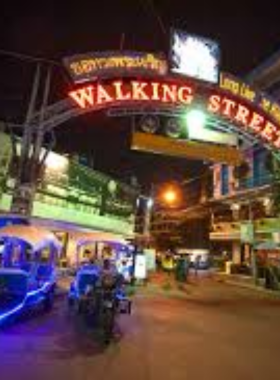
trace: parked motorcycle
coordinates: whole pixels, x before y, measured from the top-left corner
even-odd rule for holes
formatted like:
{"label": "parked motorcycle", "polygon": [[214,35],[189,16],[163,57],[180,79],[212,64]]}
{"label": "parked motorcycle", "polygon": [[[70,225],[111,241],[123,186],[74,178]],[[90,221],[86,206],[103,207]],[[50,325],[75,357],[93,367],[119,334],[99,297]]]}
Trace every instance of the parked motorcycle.
{"label": "parked motorcycle", "polygon": [[74,306],[74,308],[77,312],[85,317],[96,325],[96,327],[101,329],[103,333],[104,341],[107,345],[110,343],[114,335],[115,320],[118,313],[131,313],[131,301],[127,297],[124,290],[115,277],[110,275],[104,275],[97,272],[95,268],[81,268],[78,272],[75,280],[71,285],[68,297],[69,306]]}

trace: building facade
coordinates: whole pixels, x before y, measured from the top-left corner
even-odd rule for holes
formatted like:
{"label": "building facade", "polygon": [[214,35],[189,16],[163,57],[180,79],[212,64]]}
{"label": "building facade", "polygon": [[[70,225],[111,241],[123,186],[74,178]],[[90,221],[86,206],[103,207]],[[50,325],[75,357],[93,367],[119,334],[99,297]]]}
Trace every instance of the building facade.
{"label": "building facade", "polygon": [[[211,226],[210,239],[213,253],[225,253],[236,264],[250,263],[252,250],[264,243],[277,246],[280,234],[279,191],[279,163],[268,150],[261,145],[256,144],[245,151],[245,164],[241,167],[235,168],[219,164],[213,165],[213,196],[210,201],[211,219]],[[278,52],[256,68],[245,78],[246,82],[258,90],[265,93],[276,101],[280,101],[280,53]]]}
{"label": "building facade", "polygon": [[[82,227],[107,231],[132,236],[134,231],[134,217],[136,201],[138,194],[138,190],[111,177],[82,165],[76,160],[72,160],[51,151],[47,158],[41,179],[35,194],[32,213],[32,217],[35,218],[75,224]],[[0,192],[0,213],[10,213],[12,204],[12,197],[15,184],[15,180],[12,169],[8,171],[10,162],[12,167],[12,154],[7,162],[5,174],[2,186],[2,195]],[[9,139],[7,135],[1,135],[1,147],[3,142]]]}

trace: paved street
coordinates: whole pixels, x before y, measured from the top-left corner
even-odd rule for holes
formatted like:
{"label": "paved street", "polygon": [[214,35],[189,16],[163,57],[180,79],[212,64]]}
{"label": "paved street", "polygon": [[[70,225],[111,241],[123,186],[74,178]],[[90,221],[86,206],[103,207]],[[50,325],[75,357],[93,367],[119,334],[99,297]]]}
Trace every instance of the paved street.
{"label": "paved street", "polygon": [[219,283],[209,278],[187,285],[184,295],[176,290],[160,290],[155,286],[143,287],[136,295],[133,316],[122,316],[119,322],[121,337],[107,349],[102,348],[94,334],[67,311],[65,298],[58,299],[54,309],[49,315],[41,314],[10,327],[0,333],[0,380],[66,380],[109,379],[158,380],[213,379],[218,380],[279,379],[280,367],[280,301],[256,292]]}

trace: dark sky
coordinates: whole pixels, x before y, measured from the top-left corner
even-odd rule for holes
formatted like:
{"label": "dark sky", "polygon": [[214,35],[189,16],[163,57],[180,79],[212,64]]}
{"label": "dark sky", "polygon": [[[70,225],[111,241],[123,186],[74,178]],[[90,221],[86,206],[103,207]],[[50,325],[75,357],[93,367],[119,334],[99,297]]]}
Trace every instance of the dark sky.
{"label": "dark sky", "polygon": [[[280,39],[279,6],[277,1],[232,1],[144,0],[127,0],[73,1],[53,0],[32,2],[27,0],[23,2],[10,0],[1,4],[0,28],[1,32],[0,49],[10,51],[48,58],[60,62],[64,56],[98,50],[114,50],[119,48],[122,32],[125,36],[124,48],[129,50],[160,51],[168,52],[169,34],[170,27],[176,27],[217,40],[220,44],[222,51],[222,69],[240,76],[245,75],[261,61],[280,48]],[[129,121],[108,119],[102,115],[86,115],[61,126],[57,132],[60,149],[93,153],[97,168],[124,178],[135,175],[145,182],[169,179],[195,174],[200,167],[198,162],[172,159],[130,152],[128,139]],[[0,55],[0,117],[12,119],[21,117],[26,107],[34,64],[16,59],[4,57],[3,51]],[[56,69],[54,75],[52,98],[61,98],[68,85],[62,69]]]}

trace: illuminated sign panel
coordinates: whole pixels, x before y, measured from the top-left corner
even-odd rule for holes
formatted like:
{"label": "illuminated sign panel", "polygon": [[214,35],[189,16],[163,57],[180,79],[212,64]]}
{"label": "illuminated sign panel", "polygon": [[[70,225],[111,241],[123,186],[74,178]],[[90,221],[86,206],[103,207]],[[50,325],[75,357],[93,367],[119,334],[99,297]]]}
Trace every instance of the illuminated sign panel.
{"label": "illuminated sign panel", "polygon": [[125,81],[119,80],[111,80],[104,83],[97,82],[77,89],[68,93],[77,106],[84,110],[91,110],[114,106],[118,106],[142,104],[156,104],[164,107],[178,107],[183,113],[187,106],[195,105],[197,99],[203,99],[205,109],[210,113],[218,116],[226,118],[236,125],[257,136],[265,142],[270,144],[277,148],[280,148],[280,127],[278,123],[273,123],[265,112],[261,108],[237,98],[227,95],[222,91],[217,88],[214,93],[211,89],[180,81],[167,82],[162,82],[150,80],[145,81],[129,79]]}
{"label": "illuminated sign panel", "polygon": [[219,75],[220,51],[219,46],[215,41],[198,36],[192,35],[180,30],[173,30],[171,40],[170,62],[171,70],[176,73],[207,81],[214,83],[218,83]]}
{"label": "illuminated sign panel", "polygon": [[235,135],[227,133],[218,132],[210,129],[204,128],[200,130],[197,128],[188,127],[188,138],[192,140],[196,140],[215,143],[218,144],[228,145],[233,146],[237,146],[238,144],[238,137],[235,133]]}
{"label": "illuminated sign panel", "polygon": [[149,75],[165,75],[167,72],[167,63],[163,56],[152,53],[130,52],[123,52],[106,52],[92,53],[72,56],[64,59],[64,63],[74,82],[79,83],[91,80],[98,77],[117,75],[137,75],[142,74]]}
{"label": "illuminated sign panel", "polygon": [[254,89],[246,83],[230,74],[226,73],[220,73],[220,79],[219,84],[220,88],[256,105],[265,112],[269,114],[276,122],[280,124],[280,105],[276,102],[266,95]]}
{"label": "illuminated sign panel", "polygon": [[221,73],[220,76],[219,84],[221,88],[231,93],[251,102],[256,102],[258,95],[256,91],[250,87],[250,86],[239,79],[229,74],[225,73]]}
{"label": "illuminated sign panel", "polygon": [[238,149],[231,147],[226,147],[191,141],[174,140],[166,137],[137,132],[132,135],[131,149],[138,150],[159,154],[165,154],[170,156],[186,158],[194,158],[219,162],[226,163],[230,165],[239,165],[243,162],[243,157],[241,153]]}
{"label": "illuminated sign panel", "polygon": [[183,84],[166,82],[161,83],[152,81],[145,81],[129,80],[125,82],[121,81],[113,81],[109,84],[93,83],[93,84],[70,92],[69,96],[76,102],[78,106],[84,109],[90,107],[98,107],[106,105],[110,105],[133,102],[134,103],[138,102],[170,104],[187,105],[191,103],[193,98],[193,86]]}

